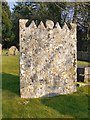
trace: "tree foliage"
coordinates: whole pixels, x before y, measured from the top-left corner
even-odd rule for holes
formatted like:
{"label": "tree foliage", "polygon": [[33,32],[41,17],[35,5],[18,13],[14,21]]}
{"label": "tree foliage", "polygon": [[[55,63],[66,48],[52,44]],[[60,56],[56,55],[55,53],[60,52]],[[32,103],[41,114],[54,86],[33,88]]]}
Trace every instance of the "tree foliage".
{"label": "tree foliage", "polygon": [[77,2],[75,3],[71,3],[67,4],[66,8],[65,8],[64,12],[66,12],[65,17],[63,20],[65,20],[67,22],[71,22],[72,16],[70,16],[70,11],[69,11],[71,7],[71,10],[74,9],[73,21],[75,21],[77,25],[77,47],[78,51],[88,51],[89,53],[90,49],[90,45],[89,47],[90,41],[90,35],[89,37],[90,31],[90,2],[79,3]]}
{"label": "tree foliage", "polygon": [[53,20],[55,22],[60,22],[61,25],[61,13],[63,8],[64,10],[65,3],[59,3],[59,7],[58,8],[56,3],[44,2],[35,2],[37,3],[31,2],[18,2],[14,7],[12,15],[13,25],[13,30],[15,34],[16,32],[15,39],[16,40],[18,40],[15,42],[19,43],[19,33],[18,35],[19,31],[19,19],[29,19],[28,23],[27,21],[27,26],[32,22],[30,21],[34,20],[37,26],[39,24],[41,20],[42,21],[43,21],[44,25],[46,23],[44,22],[48,19]]}
{"label": "tree foliage", "polygon": [[[77,26],[77,30],[78,48],[83,49],[84,47],[86,51],[87,47],[86,49],[88,42],[85,41],[89,40],[90,19],[90,12],[89,14],[90,8],[90,2],[86,2],[82,3],[75,2],[71,3],[67,2],[17,2],[14,6],[13,12],[12,15],[12,23],[11,20],[11,14],[8,6],[7,3],[4,3],[3,6],[3,28],[4,40],[10,40],[11,30],[12,30],[15,36],[14,41],[13,39],[13,44],[14,44],[19,47],[19,19],[29,19],[27,23],[27,25],[28,27],[32,20],[34,20],[37,26],[39,25],[40,21],[43,21],[44,25],[47,19],[53,20],[55,22],[53,23],[59,22],[60,25],[63,26],[66,21],[67,24],[69,28],[71,22],[76,22]],[[83,44],[81,48],[80,44]],[[13,27],[12,29],[12,25],[13,23]]]}
{"label": "tree foliage", "polygon": [[7,43],[8,45],[9,41],[11,41],[13,36],[11,35],[13,35],[12,32],[12,26],[11,13],[7,2],[2,2],[2,43],[5,48],[7,48]]}
{"label": "tree foliage", "polygon": [[77,2],[77,10],[76,8],[77,15],[76,13],[77,21],[77,26],[78,24],[77,28],[78,26],[77,33],[77,37],[78,41],[77,46],[78,44],[78,50],[83,51],[85,51],[90,52],[90,38],[89,34],[90,28],[90,2],[86,3],[82,3],[84,4],[81,3],[79,5]]}
{"label": "tree foliage", "polygon": [[[61,26],[62,27],[66,21],[67,25],[70,25],[71,22],[75,22],[77,23],[78,33],[77,35],[78,39],[79,42],[77,43],[82,44],[80,43],[84,44],[85,43],[84,47],[86,48],[87,46],[88,45],[84,42],[82,42],[88,39],[87,37],[88,33],[88,32],[90,25],[90,13],[89,15],[90,7],[90,2],[83,3],[73,2],[75,3],[61,2],[20,2],[18,3],[14,6],[12,18],[13,18],[13,29],[16,34],[16,38],[14,38],[18,41],[16,42],[19,43],[19,34],[18,36],[19,27],[18,29],[19,23],[19,19],[25,18],[30,20],[27,23],[27,27],[31,22],[33,20],[35,21],[37,25],[41,22],[39,21],[43,21],[45,25],[45,21],[48,19],[50,19],[54,21],[54,23],[59,22],[59,23]],[[80,48],[81,50],[81,48],[80,44],[78,48]],[[82,48],[83,50],[83,45]]]}

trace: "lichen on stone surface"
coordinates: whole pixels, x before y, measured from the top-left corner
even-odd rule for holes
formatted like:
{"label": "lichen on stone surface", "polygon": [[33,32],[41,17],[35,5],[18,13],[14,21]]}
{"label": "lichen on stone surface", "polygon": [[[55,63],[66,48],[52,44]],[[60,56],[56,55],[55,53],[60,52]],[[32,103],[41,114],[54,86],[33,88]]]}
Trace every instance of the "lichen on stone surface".
{"label": "lichen on stone surface", "polygon": [[29,27],[25,27],[27,20],[21,19],[20,20],[20,67],[20,89],[21,97],[24,98],[35,98],[47,96],[49,97],[50,96],[61,94],[66,94],[71,93],[76,91],[75,80],[76,82],[76,59],[77,55],[76,50],[76,29],[75,25],[72,25],[72,30],[69,30],[66,24],[64,26],[61,30],[61,28],[58,22],[56,23],[55,28],[53,21],[49,20],[46,21],[46,28],[44,25],[42,21],[40,23],[38,27],[36,26],[34,21],[33,20]]}

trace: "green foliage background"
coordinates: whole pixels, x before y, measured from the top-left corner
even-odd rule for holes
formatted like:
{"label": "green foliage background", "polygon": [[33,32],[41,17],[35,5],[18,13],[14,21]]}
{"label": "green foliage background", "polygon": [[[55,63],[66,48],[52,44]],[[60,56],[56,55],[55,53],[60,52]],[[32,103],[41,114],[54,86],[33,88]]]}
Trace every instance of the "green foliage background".
{"label": "green foliage background", "polygon": [[[70,7],[73,7],[74,9],[74,16],[72,22],[75,22],[77,25],[77,41],[78,50],[81,51],[89,51],[90,45],[89,47],[90,39],[90,34],[89,36],[90,28],[90,2],[79,3],[77,2],[41,2],[17,2],[14,6],[12,14],[11,12],[7,2],[3,2],[2,5],[2,33],[3,39],[2,44],[3,42],[3,48],[8,48],[12,45],[14,45],[18,47],[19,49],[19,19],[29,19],[27,23],[27,27],[31,22],[33,19],[37,25],[38,26],[41,20],[42,21],[43,21],[45,25],[45,21],[48,19],[55,21],[54,22],[54,23],[59,22],[60,26],[63,27],[65,21],[69,28],[71,28],[70,24],[71,22],[70,20],[66,21],[68,15],[70,11],[69,10]],[[64,15],[63,16],[63,11],[66,14]]]}

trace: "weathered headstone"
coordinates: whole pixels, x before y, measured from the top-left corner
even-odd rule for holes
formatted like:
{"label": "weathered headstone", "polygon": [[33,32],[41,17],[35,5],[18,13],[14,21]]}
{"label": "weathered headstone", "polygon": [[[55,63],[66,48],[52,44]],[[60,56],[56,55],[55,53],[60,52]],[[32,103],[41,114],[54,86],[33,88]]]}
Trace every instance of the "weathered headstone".
{"label": "weathered headstone", "polygon": [[24,98],[35,98],[47,96],[52,96],[62,94],[66,94],[71,93],[76,91],[76,86],[77,76],[76,72],[77,66],[76,68],[77,57],[77,53],[76,42],[77,44],[76,37],[76,25],[74,24],[72,24],[72,28],[73,29],[69,30],[66,24],[64,26],[62,30],[58,22],[56,23],[55,28],[53,21],[49,20],[46,21],[46,29],[42,21],[41,22],[38,27],[36,25],[33,20],[29,27],[25,27],[26,23],[28,20],[20,19],[19,24],[20,22],[20,89],[21,97]]}
{"label": "weathered headstone", "polygon": [[89,81],[90,83],[90,67],[85,67],[85,73],[84,77],[85,75],[84,82],[88,83]]}
{"label": "weathered headstone", "polygon": [[19,52],[17,48],[15,51],[15,55],[19,55]]}
{"label": "weathered headstone", "polygon": [[18,48],[17,50],[16,46],[12,46],[9,48],[8,55],[18,55],[19,53]]}

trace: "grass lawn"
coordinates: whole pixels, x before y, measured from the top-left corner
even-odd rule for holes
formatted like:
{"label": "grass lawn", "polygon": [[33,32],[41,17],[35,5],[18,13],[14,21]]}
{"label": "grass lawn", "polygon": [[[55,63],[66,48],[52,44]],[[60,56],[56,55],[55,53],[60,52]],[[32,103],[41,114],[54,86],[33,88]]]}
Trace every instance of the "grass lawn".
{"label": "grass lawn", "polygon": [[88,116],[88,95],[89,97],[88,91],[88,87],[86,86],[82,88],[78,88],[78,90],[77,92],[70,95],[62,95],[54,97],[48,98],[30,99],[24,99],[20,98],[20,87],[19,70],[19,56],[3,56],[2,59],[2,70],[3,74],[2,79],[2,88],[3,90],[2,95],[3,99],[2,104],[2,110],[3,118],[87,118]]}
{"label": "grass lawn", "polygon": [[90,66],[90,62],[83,61],[79,61],[78,59],[77,64],[77,65],[86,66]]}

